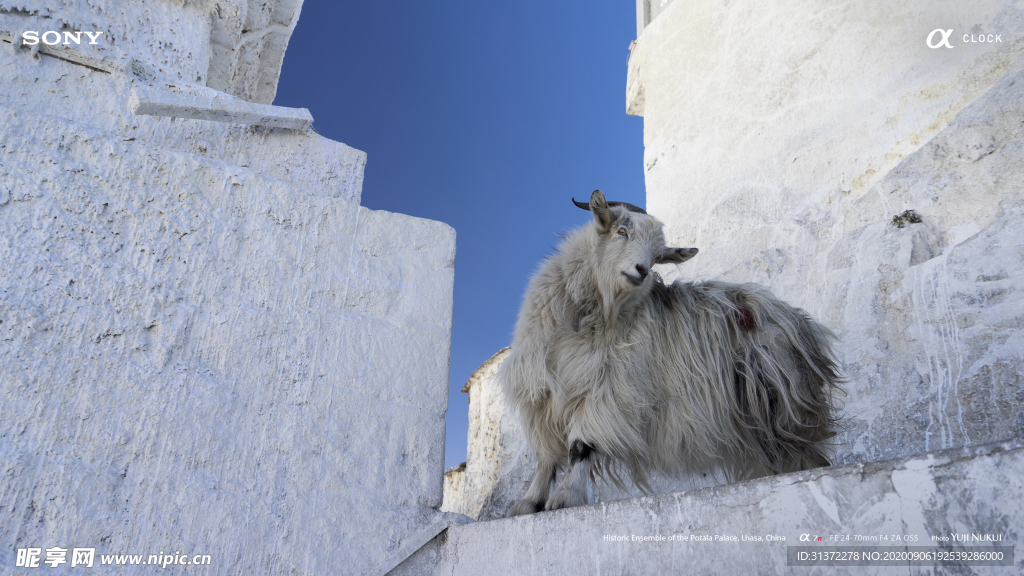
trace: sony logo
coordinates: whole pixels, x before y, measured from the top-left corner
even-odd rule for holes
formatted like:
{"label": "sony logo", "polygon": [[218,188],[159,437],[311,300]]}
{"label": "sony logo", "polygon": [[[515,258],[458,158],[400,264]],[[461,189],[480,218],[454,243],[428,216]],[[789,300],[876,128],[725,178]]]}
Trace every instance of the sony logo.
{"label": "sony logo", "polygon": [[[23,44],[28,45],[37,45],[41,40],[43,44],[50,46],[61,44],[67,45],[72,43],[81,44],[83,31],[71,32],[46,31],[41,33],[38,31],[27,31],[22,33]],[[97,44],[97,39],[104,31],[97,31],[95,32],[83,32],[89,39],[88,44],[93,45]]]}

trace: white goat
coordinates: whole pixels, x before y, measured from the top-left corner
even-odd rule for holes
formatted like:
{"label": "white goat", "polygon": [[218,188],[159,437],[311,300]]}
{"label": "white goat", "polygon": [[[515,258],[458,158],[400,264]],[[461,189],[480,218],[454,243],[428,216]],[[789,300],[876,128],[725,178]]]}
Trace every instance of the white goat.
{"label": "white goat", "polygon": [[[594,222],[571,232],[530,281],[518,319],[511,353],[498,374],[507,400],[519,410],[524,431],[539,464],[526,496],[511,508],[509,516],[586,504],[588,478],[601,476],[622,487],[621,465],[640,489],[647,489],[645,471],[676,475],[684,470],[733,463],[730,476],[747,478],[829,464],[822,441],[834,435],[831,396],[840,379],[830,344],[835,337],[829,330],[759,286],[714,281],[665,285],[650,269],[655,263],[681,263],[695,256],[697,248],[666,248],[661,223],[637,206],[609,201],[597,190],[588,204],[573,202],[593,214]],[[549,499],[548,494],[560,466],[569,465],[559,489]]]}

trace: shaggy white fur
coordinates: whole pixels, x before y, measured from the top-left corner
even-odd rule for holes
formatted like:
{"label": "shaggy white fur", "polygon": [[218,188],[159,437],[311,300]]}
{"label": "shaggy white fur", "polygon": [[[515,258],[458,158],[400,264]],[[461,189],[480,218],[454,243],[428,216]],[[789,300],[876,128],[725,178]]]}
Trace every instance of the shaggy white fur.
{"label": "shaggy white fur", "polygon": [[[539,466],[526,496],[511,509],[509,516],[587,504],[587,480],[597,474],[621,486],[624,471],[639,488],[646,489],[645,470],[674,475],[684,470],[731,462],[730,477],[740,479],[829,464],[822,441],[834,435],[831,399],[839,378],[829,330],[757,285],[710,282],[664,284],[650,268],[657,263],[680,263],[695,256],[697,248],[666,248],[661,222],[632,205],[607,202],[601,191],[594,191],[588,207],[595,221],[572,232],[532,279],[522,304],[511,353],[498,374],[507,400],[519,410],[524,430]],[[548,498],[558,468],[569,467],[557,492]]]}

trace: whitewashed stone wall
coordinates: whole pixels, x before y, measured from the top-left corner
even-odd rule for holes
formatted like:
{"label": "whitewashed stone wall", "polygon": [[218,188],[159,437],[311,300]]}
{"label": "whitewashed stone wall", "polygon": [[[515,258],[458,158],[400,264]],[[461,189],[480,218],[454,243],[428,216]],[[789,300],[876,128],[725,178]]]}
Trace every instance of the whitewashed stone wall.
{"label": "whitewashed stone wall", "polygon": [[467,439],[467,462],[445,471],[443,510],[465,515],[476,520],[488,520],[504,517],[513,504],[524,494],[532,478],[536,465],[516,415],[506,407],[501,390],[496,378],[498,368],[507,357],[511,349],[506,347],[494,355],[472,374],[462,390],[469,397],[469,423]]}
{"label": "whitewashed stone wall", "polygon": [[[214,4],[163,2],[48,3],[36,14],[0,2],[0,232],[0,549],[0,573],[13,571],[17,547],[95,547],[98,554],[210,554],[211,566],[186,568],[194,574],[383,574],[448,524],[440,512],[453,279],[454,231],[445,224],[359,207],[365,154],[310,131],[268,127],[309,113],[254,104],[272,99],[281,54],[240,46],[230,86],[250,102],[211,88],[216,58]],[[31,50],[17,46],[22,29],[59,29],[103,25],[115,41],[108,45]],[[259,3],[270,34],[280,33],[279,11],[297,18],[299,2]],[[156,115],[135,115],[140,97],[185,104]],[[247,3],[219,2],[220,10],[244,14]],[[236,17],[239,30],[256,16]]]}
{"label": "whitewashed stone wall", "polygon": [[[910,2],[837,5],[809,0],[775,6],[742,0],[726,3],[702,0],[670,3],[642,30],[629,64],[627,109],[644,116],[645,168],[649,212],[664,220],[671,243],[701,248],[699,257],[665,275],[760,282],[837,330],[846,378],[844,433],[835,442],[839,462],[870,461],[1024,435],[1024,259],[1019,225],[1024,207],[1024,93],[1022,89],[1024,10],[1019,2]],[[929,49],[925,39],[936,29],[953,29],[950,48]],[[922,222],[895,226],[893,217],[915,210]],[[982,35],[1000,42],[965,43],[964,35]]]}

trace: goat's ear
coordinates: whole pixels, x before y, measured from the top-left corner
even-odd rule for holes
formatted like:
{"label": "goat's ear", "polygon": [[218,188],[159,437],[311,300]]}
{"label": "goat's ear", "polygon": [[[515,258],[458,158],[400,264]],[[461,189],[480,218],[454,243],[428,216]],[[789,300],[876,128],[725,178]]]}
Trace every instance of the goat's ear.
{"label": "goat's ear", "polygon": [[592,194],[589,204],[589,207],[598,225],[603,232],[607,232],[611,227],[613,220],[612,214],[605,197],[601,190],[595,190]]}
{"label": "goat's ear", "polygon": [[685,262],[693,257],[697,254],[698,250],[697,248],[665,248],[656,261],[657,264],[680,263]]}

